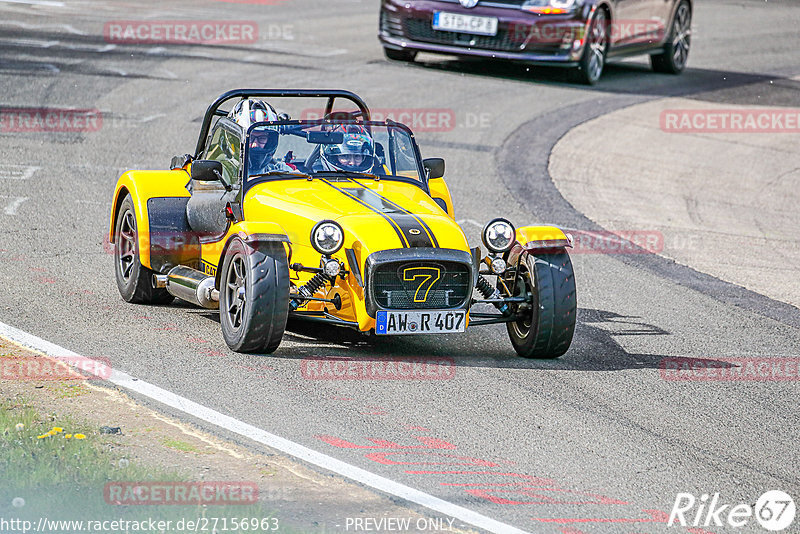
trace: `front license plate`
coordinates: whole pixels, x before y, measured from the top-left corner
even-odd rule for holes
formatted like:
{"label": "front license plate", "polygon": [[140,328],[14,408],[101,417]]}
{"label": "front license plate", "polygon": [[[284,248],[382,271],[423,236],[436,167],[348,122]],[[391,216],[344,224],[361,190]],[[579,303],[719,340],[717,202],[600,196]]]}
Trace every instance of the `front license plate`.
{"label": "front license plate", "polygon": [[441,333],[450,333],[465,332],[466,324],[466,311],[439,311],[435,310],[425,311],[395,311],[379,310],[376,316],[376,334],[383,335],[422,334]]}
{"label": "front license plate", "polygon": [[433,29],[438,30],[481,35],[493,36],[497,35],[498,29],[498,19],[491,17],[483,17],[444,12],[435,12],[432,25]]}

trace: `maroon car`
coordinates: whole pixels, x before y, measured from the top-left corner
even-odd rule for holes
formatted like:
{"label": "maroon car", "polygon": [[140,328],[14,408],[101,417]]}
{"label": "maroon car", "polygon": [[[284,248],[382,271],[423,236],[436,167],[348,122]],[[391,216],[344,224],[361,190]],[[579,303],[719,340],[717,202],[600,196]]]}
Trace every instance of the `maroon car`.
{"label": "maroon car", "polygon": [[691,41],[692,0],[382,0],[379,35],[387,57],[392,60],[413,61],[419,51],[465,56],[475,56],[570,67],[577,81],[593,84],[599,79],[607,59],[638,54],[649,54],[654,71],[677,74],[685,69]]}

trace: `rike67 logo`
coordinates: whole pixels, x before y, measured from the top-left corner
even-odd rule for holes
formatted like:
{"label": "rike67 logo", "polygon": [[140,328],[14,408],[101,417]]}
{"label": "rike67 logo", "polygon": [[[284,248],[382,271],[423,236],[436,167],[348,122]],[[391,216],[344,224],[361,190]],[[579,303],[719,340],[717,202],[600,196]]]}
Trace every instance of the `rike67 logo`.
{"label": "rike67 logo", "polygon": [[796,506],[791,496],[781,490],[770,490],[760,496],[754,505],[744,503],[734,504],[725,504],[720,498],[719,493],[701,495],[699,499],[690,493],[678,493],[668,520],[668,526],[698,527],[726,527],[740,529],[750,524],[753,518],[766,530],[776,532],[785,530],[793,523],[796,513]]}

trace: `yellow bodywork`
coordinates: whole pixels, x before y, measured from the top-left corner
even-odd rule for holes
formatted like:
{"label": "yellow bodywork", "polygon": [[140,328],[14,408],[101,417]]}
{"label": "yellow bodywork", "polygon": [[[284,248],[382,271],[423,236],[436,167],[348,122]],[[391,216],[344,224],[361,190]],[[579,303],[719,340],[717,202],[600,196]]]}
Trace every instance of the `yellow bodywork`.
{"label": "yellow bodywork", "polygon": [[516,229],[516,239],[524,248],[541,247],[548,243],[559,242],[565,242],[569,241],[566,234],[559,228],[551,226],[527,226]]}
{"label": "yellow bodywork", "polygon": [[[292,253],[291,261],[312,267],[319,267],[320,255],[310,244],[310,234],[313,227],[319,220],[328,219],[337,221],[345,230],[344,247],[332,257],[343,262],[348,273],[344,280],[338,279],[336,286],[328,289],[326,298],[333,298],[337,293],[343,301],[340,311],[323,302],[312,302],[304,309],[320,311],[327,307],[329,313],[343,320],[357,323],[360,331],[372,329],[376,320],[367,314],[364,291],[348,263],[345,251],[352,248],[363,282],[365,259],[374,252],[389,249],[398,249],[408,246],[397,233],[391,222],[354,198],[361,189],[368,189],[413,213],[416,218],[424,222],[441,248],[469,251],[468,242],[459,226],[419,187],[403,182],[387,180],[360,180],[353,182],[327,182],[321,179],[309,180],[300,179],[269,182],[257,185],[248,191],[242,204],[245,219],[280,221],[291,243]],[[292,281],[299,286],[305,283],[313,275],[290,271]]]}
{"label": "yellow bodywork", "polygon": [[[417,222],[438,248],[469,252],[470,248],[464,233],[454,220],[452,200],[444,178],[430,180],[430,195],[418,186],[401,181],[360,179],[328,181],[322,178],[310,179],[294,178],[261,182],[247,189],[240,203],[244,220],[230,224],[225,234],[210,242],[201,243],[199,252],[200,268],[210,275],[216,275],[227,244],[236,234],[244,238],[257,234],[281,235],[287,238],[285,245],[290,264],[299,263],[308,267],[319,267],[321,255],[310,246],[310,232],[319,220],[330,219],[337,221],[345,231],[344,246],[333,256],[344,264],[347,274],[343,279],[338,277],[335,286],[328,284],[326,298],[333,298],[337,293],[343,303],[338,311],[329,303],[311,301],[298,311],[326,311],[338,319],[357,324],[360,331],[374,329],[375,321],[366,311],[365,289],[360,284],[345,252],[352,250],[363,283],[366,258],[374,252],[409,247],[409,237],[398,231],[391,218],[401,210],[408,221]],[[135,208],[139,238],[139,254],[142,265],[151,269],[150,252],[148,199],[163,197],[191,197],[186,187],[190,179],[190,163],[183,169],[164,171],[129,171],[122,175],[116,187],[109,236],[113,244],[118,206],[126,194],[130,194]],[[565,240],[564,233],[553,227],[524,227],[517,230],[517,239],[523,245],[529,241],[552,239]],[[290,281],[299,287],[314,275],[289,269]],[[442,208],[435,198],[443,200],[447,210]]]}

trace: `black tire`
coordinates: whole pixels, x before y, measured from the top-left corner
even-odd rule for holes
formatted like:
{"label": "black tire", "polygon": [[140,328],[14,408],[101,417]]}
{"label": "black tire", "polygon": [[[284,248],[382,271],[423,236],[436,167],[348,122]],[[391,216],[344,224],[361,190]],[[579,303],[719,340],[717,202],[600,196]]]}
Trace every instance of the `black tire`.
{"label": "black tire", "polygon": [[172,302],[173,296],[163,289],[153,287],[153,276],[154,272],[141,264],[139,253],[138,230],[138,223],[131,195],[126,195],[121,203],[115,226],[115,236],[114,257],[116,282],[120,293],[124,300],[131,303],[150,304],[163,304]]}
{"label": "black tire", "polygon": [[273,353],[278,347],[285,331],[289,310],[289,274],[287,256],[282,243],[261,243],[254,246],[247,245],[237,236],[228,247],[223,263],[220,281],[220,321],[224,339],[230,349],[239,352],[256,352]]}
{"label": "black tire", "polygon": [[652,68],[655,72],[670,74],[681,74],[686,66],[691,45],[691,24],[692,14],[690,4],[684,0],[677,7],[664,48],[663,53],[651,55],[650,59]]}
{"label": "black tire", "polygon": [[609,22],[607,12],[601,8],[596,11],[592,18],[583,52],[577,66],[570,71],[572,81],[588,85],[594,85],[600,78],[605,67],[609,44]]}
{"label": "black tire", "polygon": [[[518,283],[517,295],[531,294],[530,312],[525,314],[524,318],[506,325],[510,339],[514,348],[519,355],[526,358],[549,359],[556,358],[564,354],[570,346],[574,333],[577,312],[576,289],[573,268],[568,253],[563,249],[557,252],[535,256],[525,253],[520,259],[520,271],[525,284],[525,289]],[[529,276],[533,272],[535,284],[531,284]]]}
{"label": "black tire", "polygon": [[412,50],[400,49],[396,49],[384,47],[384,53],[387,59],[396,61],[413,62],[417,55],[417,51]]}

